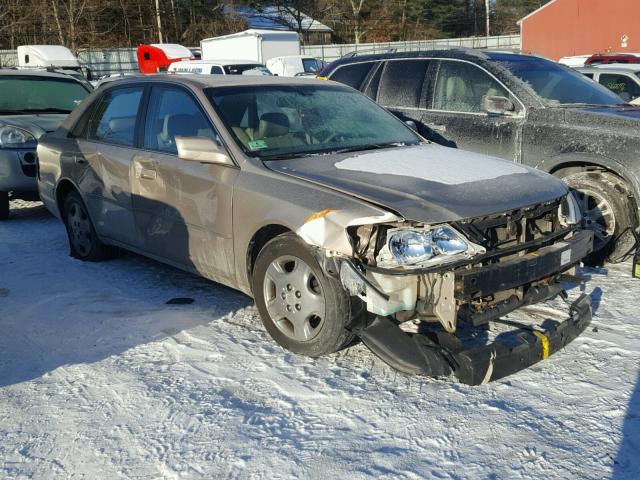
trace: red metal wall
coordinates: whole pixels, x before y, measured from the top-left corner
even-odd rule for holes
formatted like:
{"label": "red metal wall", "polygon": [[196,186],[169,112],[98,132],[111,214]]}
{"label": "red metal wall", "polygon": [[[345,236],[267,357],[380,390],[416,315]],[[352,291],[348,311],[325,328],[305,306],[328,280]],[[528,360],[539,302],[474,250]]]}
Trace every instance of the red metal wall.
{"label": "red metal wall", "polygon": [[[522,47],[524,51],[540,54],[556,60],[564,56],[581,55],[608,51],[619,52],[640,52],[640,0],[553,0],[536,13],[524,19],[521,23]],[[621,46],[621,39],[624,34],[628,37],[627,48]]]}

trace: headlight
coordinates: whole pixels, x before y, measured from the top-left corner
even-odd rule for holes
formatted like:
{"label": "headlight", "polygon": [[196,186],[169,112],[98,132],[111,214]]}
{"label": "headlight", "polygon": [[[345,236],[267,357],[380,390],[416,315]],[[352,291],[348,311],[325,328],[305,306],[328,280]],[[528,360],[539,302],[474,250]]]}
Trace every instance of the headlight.
{"label": "headlight", "polygon": [[0,126],[0,148],[34,148],[37,146],[37,142],[34,136],[28,132],[19,128],[11,126]]}
{"label": "headlight", "polygon": [[582,213],[580,207],[573,191],[570,191],[562,200],[559,210],[559,219],[562,226],[571,226],[580,223],[582,219]]}
{"label": "headlight", "polygon": [[396,266],[401,265],[410,266],[444,262],[454,260],[460,257],[472,256],[478,253],[484,253],[485,249],[468,241],[459,233],[447,224],[426,229],[403,228],[389,231],[386,246],[381,250],[378,260],[379,266]]}

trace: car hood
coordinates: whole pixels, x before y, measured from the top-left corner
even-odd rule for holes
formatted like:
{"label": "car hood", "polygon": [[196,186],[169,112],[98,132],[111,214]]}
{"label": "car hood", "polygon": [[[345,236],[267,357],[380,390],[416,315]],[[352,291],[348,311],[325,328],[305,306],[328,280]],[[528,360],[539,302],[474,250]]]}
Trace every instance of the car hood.
{"label": "car hood", "polygon": [[426,223],[449,222],[507,211],[558,198],[567,192],[565,185],[555,177],[512,162],[433,144],[393,148],[381,150],[333,155],[322,155],[286,160],[268,161],[264,164],[272,170],[334,189],[382,206],[410,220]]}
{"label": "car hood", "polygon": [[51,132],[57,129],[67,116],[67,114],[30,114],[28,115],[4,115],[0,116],[0,125],[11,125],[26,130],[33,135],[36,139],[45,133]]}
{"label": "car hood", "polygon": [[637,130],[640,125],[640,106],[628,105],[629,106],[610,107],[568,108],[565,113],[565,119],[568,123],[592,127],[599,129],[604,128],[613,128],[617,129],[627,127],[633,130],[633,134],[637,135]]}

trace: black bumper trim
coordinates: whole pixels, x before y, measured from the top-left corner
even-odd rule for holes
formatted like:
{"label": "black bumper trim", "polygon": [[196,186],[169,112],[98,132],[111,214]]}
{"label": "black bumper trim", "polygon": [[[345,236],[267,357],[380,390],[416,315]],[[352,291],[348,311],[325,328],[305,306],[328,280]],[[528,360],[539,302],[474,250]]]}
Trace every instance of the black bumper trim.
{"label": "black bumper trim", "polygon": [[392,367],[404,373],[438,377],[453,374],[464,384],[479,385],[503,378],[526,368],[546,358],[564,347],[582,333],[592,321],[591,297],[583,293],[571,306],[568,318],[544,331],[526,327],[519,329],[518,339],[519,345],[509,346],[498,340],[486,345],[463,350],[456,337],[450,336],[449,342],[438,341],[424,335],[406,333],[388,317],[376,317],[367,325],[358,326],[352,329],[371,351]]}
{"label": "black bumper trim", "polygon": [[578,262],[592,251],[593,239],[593,232],[589,230],[582,230],[569,239],[542,248],[532,254],[521,256],[495,264],[466,270],[456,271],[455,284],[455,299],[466,301],[475,298],[486,296],[501,291],[522,286],[562,272]]}

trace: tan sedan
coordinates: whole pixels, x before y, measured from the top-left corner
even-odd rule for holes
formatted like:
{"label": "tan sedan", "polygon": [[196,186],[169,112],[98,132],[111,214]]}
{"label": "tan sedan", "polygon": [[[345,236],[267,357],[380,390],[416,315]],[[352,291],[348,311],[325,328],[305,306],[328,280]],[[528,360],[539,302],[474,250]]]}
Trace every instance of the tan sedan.
{"label": "tan sedan", "polygon": [[[389,113],[353,89],[331,82],[276,78],[155,75],[110,82],[87,98],[54,133],[44,136],[38,147],[40,195],[48,208],[66,223],[72,256],[92,262],[110,257],[115,247],[128,249],[240,290],[254,297],[266,329],[279,344],[295,352],[316,356],[340,350],[358,336],[378,355],[401,371],[431,375],[456,375],[466,383],[482,383],[518,370],[554,352],[582,332],[591,319],[588,297],[574,304],[569,319],[549,329],[522,330],[523,347],[516,351],[497,342],[473,351],[462,345],[459,323],[478,328],[515,309],[561,293],[560,277],[591,251],[592,234],[579,228],[580,210],[562,182],[548,175],[511,162],[430,144]],[[407,331],[406,325],[424,325],[429,335]]]}

